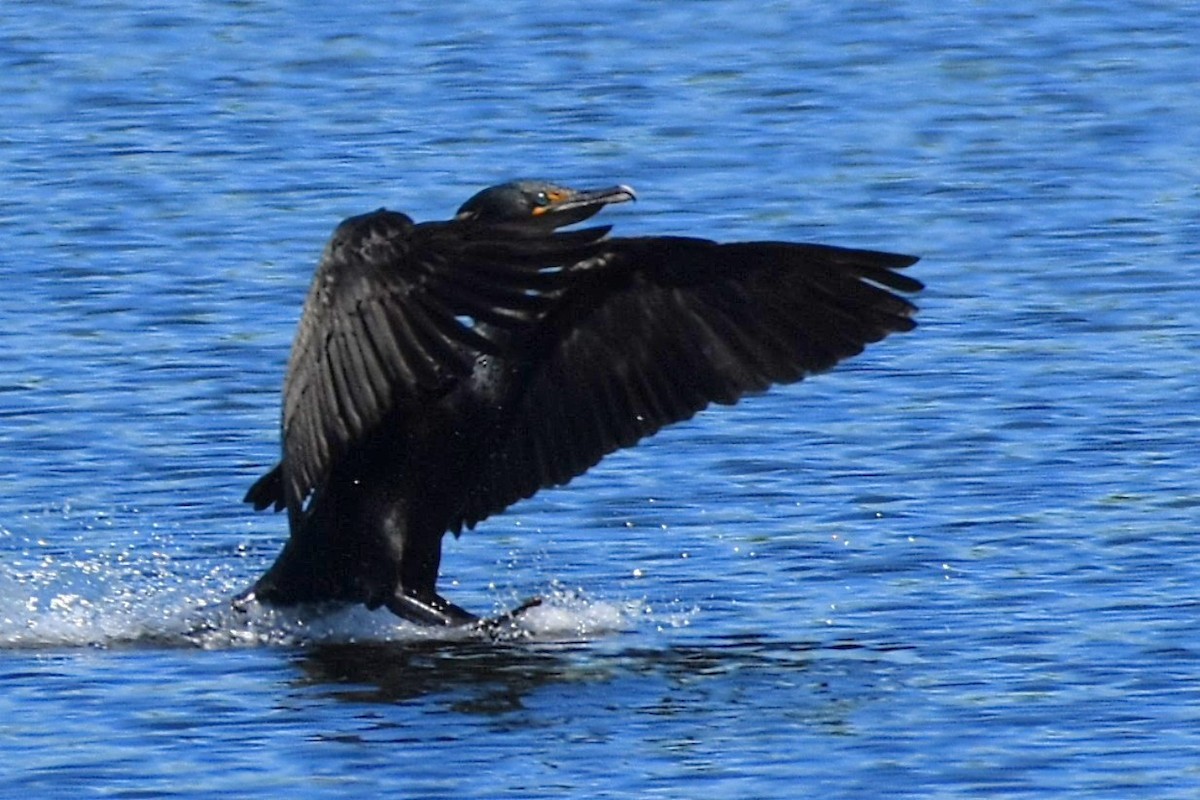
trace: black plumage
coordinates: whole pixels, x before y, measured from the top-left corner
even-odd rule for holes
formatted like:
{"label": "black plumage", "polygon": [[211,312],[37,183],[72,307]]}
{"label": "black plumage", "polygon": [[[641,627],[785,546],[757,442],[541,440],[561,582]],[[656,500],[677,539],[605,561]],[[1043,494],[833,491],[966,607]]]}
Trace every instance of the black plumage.
{"label": "black plumage", "polygon": [[915,307],[897,293],[918,292],[922,284],[896,271],[918,260],[909,256],[812,244],[761,241],[723,244],[692,237],[608,237],[608,226],[559,231],[610,204],[634,199],[628,186],[582,192],[539,181],[518,181],[484,190],[468,201],[450,221],[415,224],[408,216],[382,209],[339,224],[320,261],[299,324],[284,384],[281,462],[252,486],[245,499],[257,508],[287,509],[291,536],[278,560],[241,599],[277,604],[342,601],[386,606],[405,619],[432,624],[463,624],[477,619],[435,591],[443,534],[473,525],[547,486],[564,484],[609,454],[705,408],[824,370],[893,332],[911,330]]}

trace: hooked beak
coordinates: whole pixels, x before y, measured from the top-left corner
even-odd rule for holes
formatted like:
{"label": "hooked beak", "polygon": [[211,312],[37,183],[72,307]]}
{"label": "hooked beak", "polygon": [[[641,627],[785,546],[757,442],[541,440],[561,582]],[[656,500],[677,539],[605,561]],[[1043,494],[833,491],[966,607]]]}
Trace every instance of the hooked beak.
{"label": "hooked beak", "polygon": [[630,186],[618,185],[611,187],[589,190],[579,190],[565,189],[551,193],[549,203],[532,209],[532,215],[550,222],[556,227],[567,225],[584,220],[596,214],[606,205],[627,202],[636,200],[636,194]]}

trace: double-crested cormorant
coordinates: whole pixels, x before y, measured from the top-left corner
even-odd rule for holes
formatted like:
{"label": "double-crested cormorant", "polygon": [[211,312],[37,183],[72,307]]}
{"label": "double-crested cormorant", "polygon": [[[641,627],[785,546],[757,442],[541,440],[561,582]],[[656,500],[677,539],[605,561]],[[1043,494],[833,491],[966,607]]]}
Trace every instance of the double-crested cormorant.
{"label": "double-crested cormorant", "polygon": [[922,284],[895,271],[917,261],[912,256],[811,244],[765,241],[727,243],[687,237],[608,238],[609,226],[559,232],[610,205],[635,199],[628,186],[582,192],[540,181],[518,181],[486,189],[468,200],[450,221],[416,224],[406,215],[382,209],[341,222],[323,253],[305,304],[283,384],[282,461],[254,484],[245,498],[257,508],[287,509],[291,537],[272,567],[239,599],[282,605],[332,600],[386,607],[404,619],[437,626],[473,623],[478,618],[440,596],[436,589],[443,535],[470,527],[544,487],[564,484],[613,452],[715,403],[732,404],[742,396],[824,370],[893,332],[913,329],[913,305],[893,292],[917,292]]}

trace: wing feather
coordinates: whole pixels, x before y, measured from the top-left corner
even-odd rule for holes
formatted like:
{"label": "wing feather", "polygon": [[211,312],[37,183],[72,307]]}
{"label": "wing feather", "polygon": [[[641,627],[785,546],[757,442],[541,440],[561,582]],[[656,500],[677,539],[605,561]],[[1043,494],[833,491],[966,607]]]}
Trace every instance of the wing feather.
{"label": "wing feather", "polygon": [[462,221],[416,225],[403,214],[381,210],[346,220],[337,228],[319,263],[300,320],[284,386],[283,419],[283,457],[281,464],[255,483],[245,498],[257,508],[301,506],[348,452],[384,424],[404,425],[399,409],[432,401],[470,374],[477,357],[496,348],[480,322],[506,329],[529,325],[545,313],[563,267],[591,257],[608,228],[592,228],[561,235],[548,231],[507,239],[508,230]]}
{"label": "wing feather", "polygon": [[910,256],[816,245],[758,241],[723,245],[702,239],[660,236],[652,239],[614,239],[606,242],[608,258],[566,271],[562,298],[541,326],[541,350],[534,356],[526,389],[514,405],[510,422],[499,434],[479,484],[453,527],[469,526],[546,486],[562,484],[590,468],[606,454],[631,445],[671,423],[687,419],[711,403],[733,404],[741,397],[827,369],[891,333],[912,329],[915,306],[894,292],[919,292],[921,283],[895,271],[916,262]]}

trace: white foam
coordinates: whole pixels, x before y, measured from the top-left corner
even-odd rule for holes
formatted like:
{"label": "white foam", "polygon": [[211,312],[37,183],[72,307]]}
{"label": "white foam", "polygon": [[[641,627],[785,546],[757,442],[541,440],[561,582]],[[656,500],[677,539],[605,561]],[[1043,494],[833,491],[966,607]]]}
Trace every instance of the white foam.
{"label": "white foam", "polygon": [[[471,638],[485,635],[476,630],[427,628],[406,623],[385,610],[369,611],[362,607],[272,609],[253,604],[244,611],[234,610],[229,601],[243,582],[216,569],[195,586],[196,579],[174,575],[160,560],[151,576],[127,563],[102,563],[101,559],[85,563],[73,562],[35,573],[18,573],[0,568],[0,648],[112,647],[135,645],[198,647],[213,649],[260,646]],[[576,591],[565,591],[556,585],[543,595],[541,605],[524,610],[513,622],[490,634],[495,638],[546,641],[590,639],[620,631],[639,621],[646,612],[640,600],[623,604],[588,598]],[[497,601],[495,613],[502,614],[506,604]]]}
{"label": "white foam", "polygon": [[554,591],[543,597],[543,604],[525,610],[514,621],[488,633],[473,628],[433,628],[414,625],[400,620],[386,610],[369,611],[362,606],[321,609],[274,609],[253,605],[244,612],[235,611],[227,606],[203,622],[188,636],[203,647],[224,647],[267,644],[290,645],[297,644],[469,639],[487,636],[498,639],[533,639],[545,641],[589,639],[623,630],[639,612],[640,602],[627,606],[587,599],[577,594]]}
{"label": "white foam", "polygon": [[616,632],[629,627],[631,619],[638,611],[634,608],[597,600],[588,599],[576,593],[562,593],[556,592],[545,598],[541,605],[526,610],[515,620],[515,628],[528,636],[549,640],[568,638],[592,638]]}

